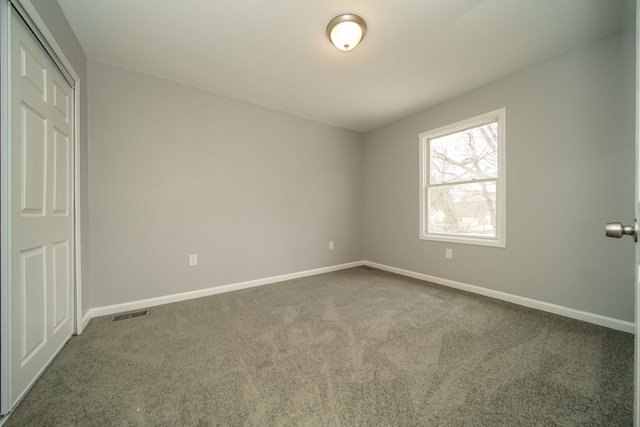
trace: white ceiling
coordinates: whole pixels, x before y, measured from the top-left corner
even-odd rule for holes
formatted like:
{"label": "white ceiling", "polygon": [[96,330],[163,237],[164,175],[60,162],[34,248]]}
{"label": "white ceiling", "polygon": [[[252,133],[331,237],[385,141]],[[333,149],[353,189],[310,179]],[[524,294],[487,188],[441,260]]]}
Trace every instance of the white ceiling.
{"label": "white ceiling", "polygon": [[[58,0],[86,54],[90,58],[325,123],[361,132],[369,131],[527,67],[620,30],[624,20],[624,0],[246,0]],[[347,12],[359,14],[367,21],[368,31],[362,43],[352,52],[341,52],[331,45],[325,34],[327,22],[335,16]]]}

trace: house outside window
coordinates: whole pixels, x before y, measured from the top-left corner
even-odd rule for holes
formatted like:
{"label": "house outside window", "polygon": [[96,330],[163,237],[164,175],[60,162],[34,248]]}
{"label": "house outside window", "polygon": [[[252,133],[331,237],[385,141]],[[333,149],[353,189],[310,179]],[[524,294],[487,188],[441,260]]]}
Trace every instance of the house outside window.
{"label": "house outside window", "polygon": [[491,112],[419,134],[420,148],[420,238],[426,240],[499,247],[506,248],[506,176],[505,172],[506,148],[506,108]]}

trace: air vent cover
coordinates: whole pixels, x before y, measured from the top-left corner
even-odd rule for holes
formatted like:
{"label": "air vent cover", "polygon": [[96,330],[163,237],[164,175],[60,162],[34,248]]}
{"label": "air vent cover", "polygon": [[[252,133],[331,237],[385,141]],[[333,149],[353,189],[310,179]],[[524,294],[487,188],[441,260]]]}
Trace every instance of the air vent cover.
{"label": "air vent cover", "polygon": [[139,317],[143,317],[148,315],[148,310],[144,310],[142,311],[129,313],[121,314],[117,315],[113,317],[112,321],[117,321],[135,318]]}

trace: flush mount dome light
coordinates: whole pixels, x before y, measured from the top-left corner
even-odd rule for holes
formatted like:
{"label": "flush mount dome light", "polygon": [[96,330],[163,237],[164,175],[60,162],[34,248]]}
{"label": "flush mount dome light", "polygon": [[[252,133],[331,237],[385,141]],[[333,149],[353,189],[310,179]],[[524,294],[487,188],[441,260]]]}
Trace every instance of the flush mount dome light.
{"label": "flush mount dome light", "polygon": [[326,32],[329,39],[339,50],[346,51],[354,49],[365,36],[367,28],[366,22],[359,16],[354,14],[342,14],[332,19],[328,24]]}

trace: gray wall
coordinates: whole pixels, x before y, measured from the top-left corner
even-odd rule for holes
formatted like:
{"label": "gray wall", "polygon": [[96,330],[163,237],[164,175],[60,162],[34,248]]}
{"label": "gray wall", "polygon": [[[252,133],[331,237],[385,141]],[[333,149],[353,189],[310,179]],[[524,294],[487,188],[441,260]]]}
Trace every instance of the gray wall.
{"label": "gray wall", "polygon": [[[632,222],[634,213],[634,60],[633,35],[630,31],[573,51],[388,126],[365,135],[364,162],[364,251],[366,260],[628,321],[634,321],[634,245],[630,237],[620,241],[604,237],[604,223],[610,221]],[[418,133],[494,110],[501,107],[507,108],[507,248],[503,249],[425,241],[419,240]],[[453,260],[445,259],[445,248],[453,248]]]}
{"label": "gray wall", "polygon": [[[94,307],[133,301],[362,260],[362,135],[227,98],[90,60],[88,66],[90,79],[89,113],[91,117],[89,171],[90,181],[91,287]],[[199,266],[189,268],[186,261],[190,253],[198,253]],[[335,241],[335,250],[328,249],[329,240]]]}
{"label": "gray wall", "polygon": [[[341,130],[98,63],[88,61],[55,0],[31,0],[81,77],[80,127],[83,303],[84,309],[182,292],[364,259],[633,322],[633,246],[629,238],[621,241],[603,238],[603,223],[615,220],[631,221],[633,216],[634,132],[634,34],[614,36],[549,61],[363,136]],[[508,199],[507,250],[421,241],[418,237],[418,133],[504,106],[507,107]],[[188,253],[199,253],[199,267],[186,267]],[[454,248],[454,260],[444,259],[444,248]],[[337,247],[329,252],[327,242],[333,238]]]}
{"label": "gray wall", "polygon": [[80,105],[76,106],[79,110],[80,122],[79,152],[80,160],[80,178],[81,216],[80,220],[81,232],[81,275],[83,280],[82,295],[82,306],[84,315],[92,307],[91,288],[89,283],[90,271],[89,244],[89,203],[88,180],[88,119],[87,108],[88,104],[87,77],[87,59],[77,39],[61,9],[57,1],[47,0],[31,0],[39,15],[44,21],[58,44],[80,78]]}

